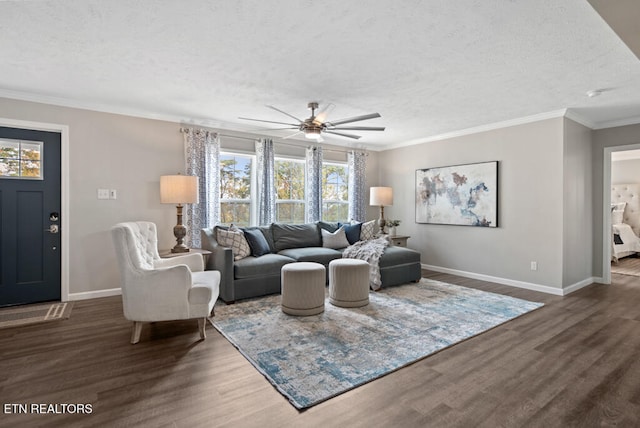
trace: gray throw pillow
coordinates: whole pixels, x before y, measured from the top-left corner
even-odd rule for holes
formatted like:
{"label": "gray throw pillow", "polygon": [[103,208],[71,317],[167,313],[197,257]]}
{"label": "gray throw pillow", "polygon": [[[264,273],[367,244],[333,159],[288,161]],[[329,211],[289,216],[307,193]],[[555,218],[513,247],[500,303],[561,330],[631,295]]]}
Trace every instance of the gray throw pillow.
{"label": "gray throw pillow", "polygon": [[321,229],[323,243],[323,247],[327,248],[338,249],[344,248],[350,245],[347,239],[344,227],[340,227],[338,230],[332,233],[325,230]]}

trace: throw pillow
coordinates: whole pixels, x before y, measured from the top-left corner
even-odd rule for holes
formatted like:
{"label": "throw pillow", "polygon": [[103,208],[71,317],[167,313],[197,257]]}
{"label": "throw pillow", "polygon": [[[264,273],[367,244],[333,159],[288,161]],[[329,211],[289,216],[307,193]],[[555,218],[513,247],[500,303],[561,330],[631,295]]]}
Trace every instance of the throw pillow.
{"label": "throw pillow", "polygon": [[243,229],[244,235],[248,243],[251,250],[251,255],[257,257],[267,254],[271,253],[269,245],[263,233],[258,229]]}
{"label": "throw pillow", "polygon": [[228,230],[218,229],[217,234],[217,241],[222,246],[231,248],[234,256],[234,260],[239,260],[251,255],[251,250],[245,237],[243,232],[232,225]]}
{"label": "throw pillow", "polygon": [[370,240],[375,238],[375,226],[376,220],[371,220],[371,221],[364,223],[362,223],[361,227],[360,236],[360,240],[364,241],[366,240]]}
{"label": "throw pillow", "polygon": [[351,245],[360,240],[361,230],[362,223],[348,224],[344,224],[340,223],[340,227],[343,227],[345,230],[346,237],[348,241]]}
{"label": "throw pillow", "polygon": [[339,228],[341,224],[337,222],[332,222],[318,221],[317,223],[320,228],[326,230],[330,232],[334,232]]}
{"label": "throw pillow", "polygon": [[612,220],[612,224],[618,224],[623,223],[623,219],[624,211],[626,204],[626,202],[623,202],[619,203],[611,204],[611,208],[612,212],[611,214]]}
{"label": "throw pillow", "polygon": [[338,249],[347,247],[350,245],[347,239],[344,227],[340,227],[339,229],[332,233],[325,230],[326,229],[321,229],[323,245],[323,247],[327,248]]}

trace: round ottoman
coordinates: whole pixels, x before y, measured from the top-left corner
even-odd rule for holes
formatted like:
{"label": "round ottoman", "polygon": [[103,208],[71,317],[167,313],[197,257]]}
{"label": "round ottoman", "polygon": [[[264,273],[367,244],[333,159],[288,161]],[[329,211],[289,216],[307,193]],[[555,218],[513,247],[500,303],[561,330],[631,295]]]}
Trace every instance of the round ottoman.
{"label": "round ottoman", "polygon": [[329,265],[329,300],[333,305],[343,307],[357,307],[366,306],[369,302],[369,278],[370,264],[363,260],[345,258],[331,261]]}
{"label": "round ottoman", "polygon": [[281,274],[281,291],[282,299],[281,308],[283,312],[291,315],[304,316],[315,315],[323,312],[325,299],[326,270],[322,264],[310,262],[297,262],[287,264],[282,267]]}

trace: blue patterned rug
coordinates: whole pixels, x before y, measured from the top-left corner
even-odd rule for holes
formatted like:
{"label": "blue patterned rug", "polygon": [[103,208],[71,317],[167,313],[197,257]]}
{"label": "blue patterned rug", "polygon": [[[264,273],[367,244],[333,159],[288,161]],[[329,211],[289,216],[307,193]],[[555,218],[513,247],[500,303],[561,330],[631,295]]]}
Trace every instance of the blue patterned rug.
{"label": "blue patterned rug", "polygon": [[275,295],[230,305],[218,304],[212,323],[297,409],[307,408],[368,382],[540,307],[542,304],[422,278],[420,283],[393,287],[370,293],[370,305],[360,308],[339,308],[326,302],[324,314],[306,317],[296,317],[284,314],[280,308],[281,295]]}

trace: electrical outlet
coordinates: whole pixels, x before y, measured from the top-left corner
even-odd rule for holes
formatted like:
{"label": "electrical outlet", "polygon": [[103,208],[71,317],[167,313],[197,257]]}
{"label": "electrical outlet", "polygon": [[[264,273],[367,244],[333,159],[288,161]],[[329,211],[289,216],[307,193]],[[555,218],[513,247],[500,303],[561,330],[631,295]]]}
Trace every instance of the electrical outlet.
{"label": "electrical outlet", "polygon": [[531,270],[533,271],[537,271],[538,265],[537,267],[537,262],[535,261],[531,261]]}
{"label": "electrical outlet", "polygon": [[117,190],[115,189],[110,189],[109,192],[109,199],[113,199],[113,200],[117,199]]}
{"label": "electrical outlet", "polygon": [[97,199],[101,200],[108,199],[109,199],[109,189],[97,189]]}

